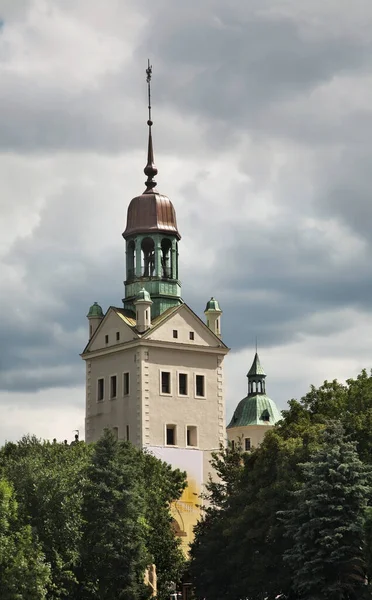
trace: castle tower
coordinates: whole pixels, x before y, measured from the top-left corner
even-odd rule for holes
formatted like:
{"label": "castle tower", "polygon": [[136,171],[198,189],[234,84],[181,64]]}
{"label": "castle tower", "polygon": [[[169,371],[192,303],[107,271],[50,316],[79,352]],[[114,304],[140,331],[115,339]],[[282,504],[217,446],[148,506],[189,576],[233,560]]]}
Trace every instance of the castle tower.
{"label": "castle tower", "polygon": [[261,365],[257,351],[252,364],[247,375],[248,379],[248,395],[240,401],[227,428],[227,434],[229,442],[233,444],[242,443],[244,451],[248,451],[253,447],[260,445],[267,430],[282,418],[281,417],[274,401],[266,395],[266,375]]}
{"label": "castle tower", "polygon": [[[81,354],[86,363],[86,442],[97,441],[105,427],[111,428],[119,440],[128,440],[138,447],[145,448],[173,466],[187,471],[188,485],[181,498],[173,507],[175,526],[185,546],[191,541],[193,527],[200,515],[200,496],[209,477],[211,453],[225,442],[225,414],[223,368],[223,360],[228,351],[215,327],[209,328],[181,299],[181,286],[178,276],[178,242],[180,238],[177,226],[175,210],[170,200],[156,190],[154,178],[157,173],[153,153],[151,107],[148,122],[148,155],[145,170],[147,177],[145,192],[131,201],[128,208],[126,225],[123,235],[126,247],[126,268],[125,295],[122,307],[110,306]],[[147,71],[147,81],[150,85],[151,67]]]}

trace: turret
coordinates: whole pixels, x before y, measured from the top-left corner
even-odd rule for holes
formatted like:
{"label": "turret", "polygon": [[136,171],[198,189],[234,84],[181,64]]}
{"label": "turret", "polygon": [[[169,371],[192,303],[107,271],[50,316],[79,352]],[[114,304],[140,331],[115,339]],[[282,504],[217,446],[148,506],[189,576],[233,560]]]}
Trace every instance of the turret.
{"label": "turret", "polygon": [[222,310],[221,310],[218,302],[215,298],[211,297],[206,306],[204,313],[206,315],[206,319],[207,325],[216,336],[221,337],[221,320]]}
{"label": "turret", "polygon": [[128,207],[126,226],[123,235],[126,246],[126,271],[124,309],[133,310],[135,298],[143,287],[150,293],[153,300],[152,312],[154,317],[158,316],[171,307],[181,304],[181,285],[178,272],[178,243],[181,237],[178,230],[175,209],[169,198],[157,190],[155,178],[158,172],[154,162],[154,153],[153,149],[150,86],[152,70],[149,64],[147,71],[147,77],[149,100],[148,137],[147,163],[144,170],[147,179],[145,183],[146,188],[142,194],[132,199]]}
{"label": "turret", "polygon": [[94,304],[90,308],[87,316],[89,323],[89,340],[97,329],[101,322],[104,316],[103,311],[100,305],[95,301]]}
{"label": "turret", "polygon": [[151,307],[153,303],[151,299],[150,295],[143,287],[135,298],[134,304],[136,312],[136,326],[137,330],[141,333],[145,332],[151,325]]}

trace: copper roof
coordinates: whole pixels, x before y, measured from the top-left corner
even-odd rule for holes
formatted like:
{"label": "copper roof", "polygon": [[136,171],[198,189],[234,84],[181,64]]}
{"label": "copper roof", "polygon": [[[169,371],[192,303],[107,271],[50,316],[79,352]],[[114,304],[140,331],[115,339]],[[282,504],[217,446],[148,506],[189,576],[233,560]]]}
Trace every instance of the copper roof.
{"label": "copper roof", "polygon": [[133,198],[128,207],[126,228],[123,234],[124,237],[139,233],[151,233],[160,232],[170,234],[175,234],[179,240],[181,237],[178,231],[175,210],[169,198],[150,189],[138,197]]}

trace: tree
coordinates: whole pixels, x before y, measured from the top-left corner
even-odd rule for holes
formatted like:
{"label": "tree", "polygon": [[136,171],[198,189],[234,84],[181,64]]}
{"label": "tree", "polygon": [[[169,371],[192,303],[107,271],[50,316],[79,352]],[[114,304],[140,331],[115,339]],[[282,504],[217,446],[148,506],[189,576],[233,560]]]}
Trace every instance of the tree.
{"label": "tree", "polygon": [[50,578],[50,567],[45,561],[44,555],[33,534],[30,526],[20,526],[18,519],[18,508],[12,486],[3,478],[0,482],[0,596],[2,600],[43,600],[47,598],[47,589]]}
{"label": "tree", "polygon": [[[177,469],[173,470],[171,466],[149,453],[136,450],[137,464],[142,465],[142,471],[146,520],[148,526],[146,532],[146,545],[152,560],[156,564],[157,580],[157,596],[159,600],[169,600],[172,582],[180,582],[185,566],[185,558],[181,548],[180,540],[174,532],[170,510],[171,503],[179,498],[186,485],[186,474]],[[122,443],[123,452],[128,454],[128,443]]]}
{"label": "tree", "polygon": [[216,474],[216,478],[211,478],[206,486],[207,492],[204,498],[207,502],[203,516],[194,529],[195,537],[190,549],[190,558],[189,573],[198,597],[202,598],[207,597],[216,600],[233,597],[235,567],[234,563],[235,553],[228,550],[229,540],[229,531],[233,518],[229,510],[229,501],[238,487],[243,468],[244,461],[241,447],[238,443],[235,448],[231,447],[225,448],[221,447],[219,452],[213,453],[211,464]]}
{"label": "tree", "polygon": [[344,430],[340,422],[333,422],[326,430],[322,447],[312,453],[309,461],[302,465],[304,480],[300,490],[295,492],[296,506],[291,510],[281,512],[287,536],[293,541],[291,547],[284,552],[284,559],[292,569],[294,588],[302,599],[347,600],[359,599],[366,596],[365,575],[365,532],[364,527],[365,515],[370,489],[371,476],[370,468],[363,464],[359,458],[356,449],[356,444],[345,439]]}
{"label": "tree", "polygon": [[80,598],[88,600],[139,600],[148,596],[148,591],[143,582],[145,568],[150,563],[145,544],[146,530],[144,492],[141,479],[135,469],[132,460],[124,461],[119,445],[111,431],[106,430],[100,440],[95,444],[91,463],[88,467],[86,475],[87,481],[85,488],[82,510],[84,522],[81,544],[81,562],[79,571],[80,587]]}
{"label": "tree", "polygon": [[5,477],[12,483],[18,504],[18,516],[20,523],[24,526],[30,525],[36,533],[47,563],[51,565],[51,576],[48,586],[48,600],[71,599],[75,597],[77,590],[76,570],[80,557],[80,540],[82,532],[82,504],[85,481],[85,473],[93,449],[82,442],[71,446],[56,443],[42,442],[33,436],[25,436],[17,444],[9,443],[2,448],[0,454],[0,467]]}

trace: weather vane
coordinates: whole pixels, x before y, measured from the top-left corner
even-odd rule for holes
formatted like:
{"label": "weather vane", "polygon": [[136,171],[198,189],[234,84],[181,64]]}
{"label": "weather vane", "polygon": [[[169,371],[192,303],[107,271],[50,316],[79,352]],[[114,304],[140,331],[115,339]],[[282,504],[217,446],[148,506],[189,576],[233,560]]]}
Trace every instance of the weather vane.
{"label": "weather vane", "polygon": [[148,124],[151,128],[152,123],[151,116],[151,85],[152,69],[152,65],[150,65],[150,61],[148,58],[148,66],[146,70],[146,80],[148,87],[148,103],[149,117]]}

